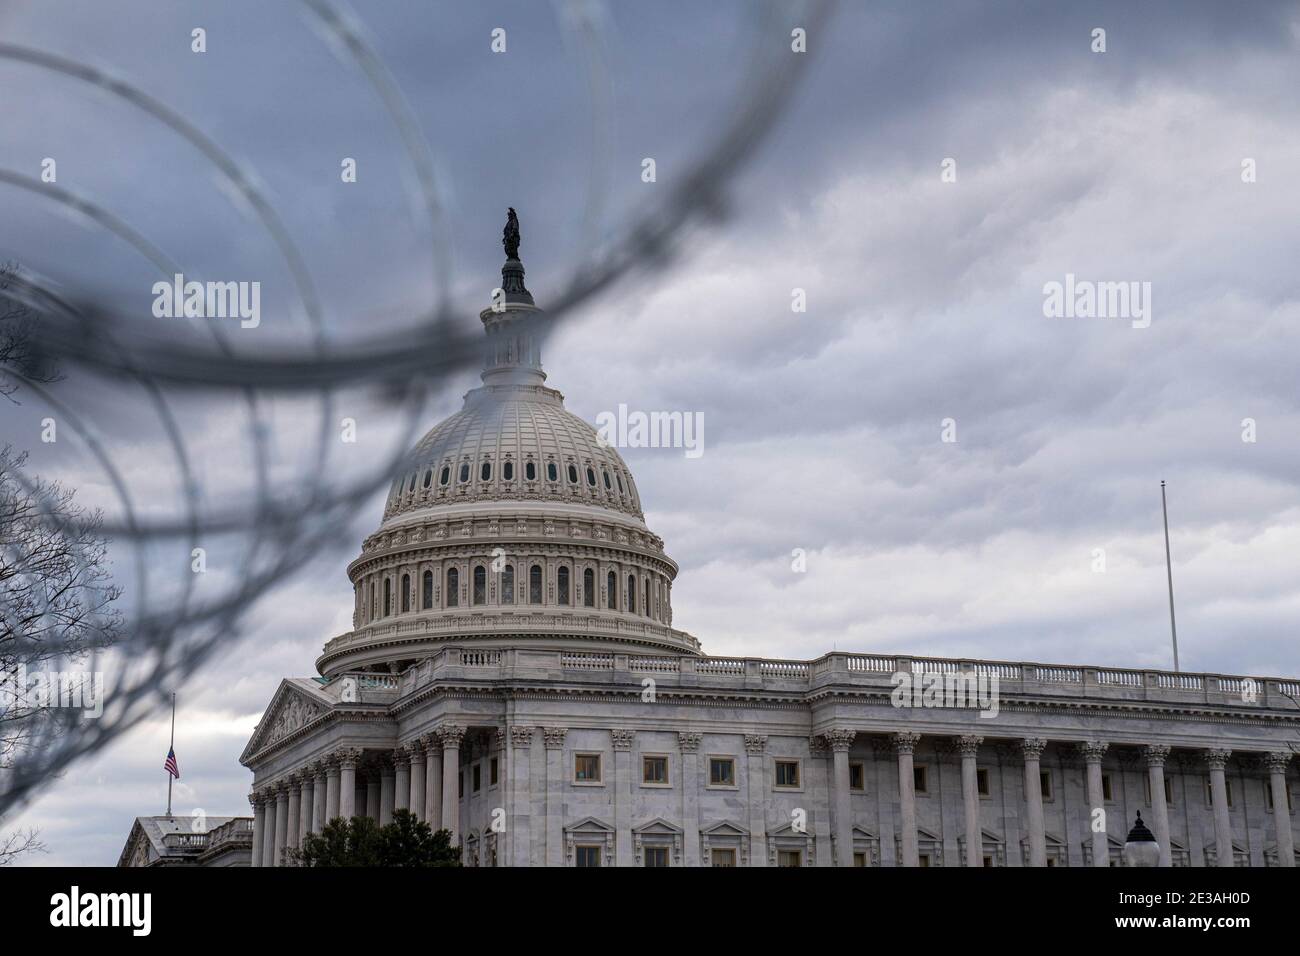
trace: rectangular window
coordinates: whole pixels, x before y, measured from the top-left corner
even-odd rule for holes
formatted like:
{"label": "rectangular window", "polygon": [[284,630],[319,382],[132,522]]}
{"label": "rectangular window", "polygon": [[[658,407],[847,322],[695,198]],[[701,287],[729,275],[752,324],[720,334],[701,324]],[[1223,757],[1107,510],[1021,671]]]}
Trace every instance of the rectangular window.
{"label": "rectangular window", "polygon": [[732,849],[715,848],[711,850],[710,861],[712,867],[734,868],[736,865],[736,851]]}
{"label": "rectangular window", "polygon": [[982,857],[983,861],[982,865],[985,868],[993,868],[993,859],[990,855],[986,855]]}
{"label": "rectangular window", "polygon": [[914,777],[914,789],[916,794],[924,794],[928,793],[928,776],[926,766],[913,767]]}
{"label": "rectangular window", "polygon": [[[1270,812],[1274,809],[1275,805],[1271,783],[1271,780],[1264,780],[1263,783],[1266,807]],[[1287,801],[1287,809],[1288,813],[1292,812],[1293,805],[1292,800],[1291,787],[1289,781],[1284,781],[1284,789]]]}
{"label": "rectangular window", "polygon": [[575,865],[578,867],[601,867],[601,847],[594,845],[577,845],[575,848]]}
{"label": "rectangular window", "polygon": [[798,850],[780,850],[778,853],[778,867],[798,867],[802,865],[802,852]]}
{"label": "rectangular window", "polygon": [[779,788],[794,789],[800,787],[799,761],[777,760],[775,764],[775,786]]}
{"label": "rectangular window", "polygon": [[986,769],[977,769],[976,773],[977,785],[977,793],[981,796],[990,796],[990,784],[989,771]]}
{"label": "rectangular window", "polygon": [[[1228,808],[1232,808],[1234,806],[1232,782],[1229,778],[1225,782],[1226,800]],[[1212,786],[1210,781],[1207,777],[1205,786],[1206,800],[1207,806],[1213,806],[1213,799]]]}
{"label": "rectangular window", "polygon": [[862,851],[855,851],[853,855],[853,866],[857,868],[867,868],[867,854]]}
{"label": "rectangular window", "polygon": [[719,787],[735,787],[735,759],[728,757],[716,757],[709,760],[709,785]]}
{"label": "rectangular window", "polygon": [[499,757],[491,757],[489,763],[489,785],[494,786],[498,785],[499,779]]}
{"label": "rectangular window", "polygon": [[648,847],[643,850],[645,867],[669,867],[669,850],[665,847]]}
{"label": "rectangular window", "polygon": [[477,794],[481,788],[481,765],[476,763],[472,768],[472,791]]}
{"label": "rectangular window", "polygon": [[666,756],[652,755],[643,756],[643,783],[648,785],[661,786],[667,786],[669,782],[668,777],[668,760]]}
{"label": "rectangular window", "polygon": [[464,792],[465,776],[463,770],[458,773],[458,798],[464,798]]}
{"label": "rectangular window", "polygon": [[1044,800],[1051,800],[1053,795],[1052,777],[1050,771],[1040,771],[1040,791],[1041,795]]}
{"label": "rectangular window", "polygon": [[865,791],[865,766],[863,762],[851,762],[849,766],[849,780],[850,790],[857,791]]}
{"label": "rectangular window", "polygon": [[1169,806],[1173,806],[1174,802],[1172,788],[1172,781],[1168,778],[1164,778],[1164,788],[1166,801]]}
{"label": "rectangular window", "polygon": [[575,754],[574,783],[601,783],[601,754]]}
{"label": "rectangular window", "polygon": [[1106,801],[1113,801],[1112,790],[1112,781],[1110,773],[1103,773],[1101,778],[1103,799]]}
{"label": "rectangular window", "polygon": [[930,854],[920,854],[918,857],[918,865],[922,868],[930,868]]}

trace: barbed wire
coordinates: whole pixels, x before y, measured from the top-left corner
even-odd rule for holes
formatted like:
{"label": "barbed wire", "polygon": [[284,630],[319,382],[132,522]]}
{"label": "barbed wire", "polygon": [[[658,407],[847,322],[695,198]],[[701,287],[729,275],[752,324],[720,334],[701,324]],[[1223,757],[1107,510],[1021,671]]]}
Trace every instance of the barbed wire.
{"label": "barbed wire", "polygon": [[[14,378],[54,412],[86,449],[94,467],[106,476],[119,508],[101,526],[115,549],[132,548],[134,575],[128,620],[111,658],[122,670],[98,720],[88,720],[74,707],[50,712],[0,777],[0,816],[10,814],[75,762],[95,752],[154,713],[170,691],[239,639],[245,612],[321,552],[351,546],[350,527],[359,507],[407,467],[429,399],[481,358],[481,333],[469,328],[451,298],[451,247],[443,193],[432,151],[405,96],[354,13],[336,0],[300,0],[310,23],[343,61],[356,67],[394,125],[418,187],[412,202],[428,218],[433,296],[430,308],[395,332],[374,333],[341,347],[331,341],[309,262],[255,176],[181,112],[120,76],[57,54],[0,41],[0,59],[75,79],[132,106],[189,144],[253,213],[283,259],[312,332],[305,347],[290,343],[252,353],[237,351],[218,323],[206,324],[206,340],[183,326],[144,322],[67,281],[21,273],[5,294],[40,317],[31,330],[31,349],[74,375],[85,374],[114,388],[143,390],[180,474],[180,506],[162,515],[141,510],[113,447],[94,422],[95,409],[77,410],[62,399],[59,388],[10,370]],[[672,260],[690,228],[725,219],[733,177],[787,108],[805,59],[791,54],[788,39],[791,24],[817,31],[831,15],[831,0],[796,5],[766,0],[747,9],[752,43],[740,102],[727,110],[720,135],[704,147],[682,177],[603,244],[595,240],[608,193],[612,111],[608,14],[595,0],[558,0],[555,10],[564,35],[585,69],[592,116],[592,166],[587,179],[580,255],[543,316],[530,319],[550,335],[577,307],[636,273],[651,273]],[[216,506],[208,504],[174,407],[175,399],[202,391],[239,394],[254,468],[250,494]],[[336,396],[345,388],[381,393],[401,411],[393,450],[362,475],[334,479],[328,466]],[[244,543],[235,581],[214,599],[197,597],[190,567],[181,570],[178,594],[153,599],[149,546],[184,541],[191,550],[218,536],[232,536]],[[95,198],[0,168],[0,184],[37,194],[124,242],[163,276],[199,276]],[[305,483],[281,490],[271,482],[266,400],[282,396],[311,396],[315,402],[315,443]],[[71,533],[67,518],[52,510],[43,517],[59,532]],[[30,494],[38,489],[34,479],[17,471],[15,478]],[[94,671],[105,659],[93,653],[87,665]]]}

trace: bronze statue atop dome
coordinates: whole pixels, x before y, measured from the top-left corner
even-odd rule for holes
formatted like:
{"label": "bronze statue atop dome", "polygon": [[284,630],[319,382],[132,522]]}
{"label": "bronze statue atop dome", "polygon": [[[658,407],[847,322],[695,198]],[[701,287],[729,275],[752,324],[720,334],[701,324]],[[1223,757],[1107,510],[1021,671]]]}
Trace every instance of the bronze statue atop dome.
{"label": "bronze statue atop dome", "polygon": [[519,224],[514,207],[509,207],[507,222],[503,231],[503,245],[507,258],[517,260],[520,237]]}

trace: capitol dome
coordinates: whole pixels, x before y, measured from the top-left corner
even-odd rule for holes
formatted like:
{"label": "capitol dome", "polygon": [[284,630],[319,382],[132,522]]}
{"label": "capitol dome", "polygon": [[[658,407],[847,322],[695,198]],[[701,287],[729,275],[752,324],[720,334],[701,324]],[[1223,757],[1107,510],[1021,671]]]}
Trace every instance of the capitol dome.
{"label": "capitol dome", "polygon": [[466,394],[463,409],[431,429],[414,448],[391,486],[380,527],[363,542],[362,553],[347,569],[354,588],[353,630],[328,642],[316,665],[323,676],[369,671],[395,673],[445,647],[464,654],[499,654],[505,648],[555,649],[599,662],[618,652],[644,656],[699,654],[699,644],[690,634],[672,628],[671,589],[678,567],[664,552],[663,541],[646,526],[634,478],[617,450],[604,444],[593,427],[564,408],[562,393],[547,386],[539,352],[547,318],[524,285],[523,265],[512,255],[505,263],[493,306],[479,314],[486,333],[483,384]]}

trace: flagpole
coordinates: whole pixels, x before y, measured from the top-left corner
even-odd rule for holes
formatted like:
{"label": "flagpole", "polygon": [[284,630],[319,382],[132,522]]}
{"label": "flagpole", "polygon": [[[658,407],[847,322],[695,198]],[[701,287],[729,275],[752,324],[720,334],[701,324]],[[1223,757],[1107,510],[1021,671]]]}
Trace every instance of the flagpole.
{"label": "flagpole", "polygon": [[[169,746],[169,753],[174,751],[175,709],[176,699],[176,695],[173,691],[172,698],[171,732]],[[167,817],[172,817],[172,793],[173,775],[168,771],[168,790]]]}
{"label": "flagpole", "polygon": [[1172,570],[1169,538],[1165,481],[1161,480],[1161,488],[1167,570],[1172,644],[1174,669],[1175,673],[1179,672],[1179,662],[1176,631],[1172,577]]}

